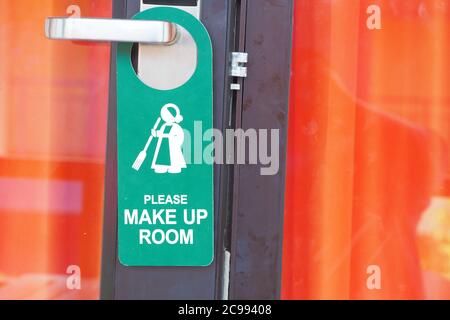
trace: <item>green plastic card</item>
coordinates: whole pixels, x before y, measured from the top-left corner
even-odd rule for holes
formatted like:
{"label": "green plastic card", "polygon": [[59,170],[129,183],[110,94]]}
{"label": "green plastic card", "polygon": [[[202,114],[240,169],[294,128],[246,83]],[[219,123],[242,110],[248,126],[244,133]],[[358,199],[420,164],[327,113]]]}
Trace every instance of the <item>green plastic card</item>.
{"label": "green plastic card", "polygon": [[212,145],[212,137],[202,137],[202,162],[198,163],[187,157],[193,144],[189,141],[194,135],[194,129],[200,125],[204,131],[213,128],[212,44],[208,33],[199,20],[184,11],[173,8],[156,8],[139,13],[134,19],[166,21],[172,22],[186,29],[192,36],[197,46],[197,68],[191,78],[182,86],[172,90],[159,90],[151,88],[140,80],[132,67],[131,58],[132,44],[119,44],[117,58],[118,134],[118,246],[120,263],[127,266],[206,266],[212,263],[214,255],[214,191],[212,154],[205,159],[204,148]]}

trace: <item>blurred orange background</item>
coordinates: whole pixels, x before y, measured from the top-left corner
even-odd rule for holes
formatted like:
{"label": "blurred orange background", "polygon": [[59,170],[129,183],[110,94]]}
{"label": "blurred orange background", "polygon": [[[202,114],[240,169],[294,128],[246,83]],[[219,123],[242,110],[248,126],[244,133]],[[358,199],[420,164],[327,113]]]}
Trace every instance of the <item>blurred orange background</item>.
{"label": "blurred orange background", "polygon": [[[449,170],[450,74],[450,2],[441,0],[397,0],[321,1],[295,0],[295,7],[291,102],[289,114],[288,166],[286,191],[282,297],[289,299],[450,299],[450,174]],[[377,5],[381,13],[381,29],[371,30],[367,27],[369,5]],[[380,286],[374,288],[369,281],[375,266]]]}
{"label": "blurred orange background", "polygon": [[[68,16],[67,8],[72,5],[79,6],[82,16],[97,17],[112,17],[111,0],[82,0],[78,1],[52,0],[30,1],[24,0],[8,1],[0,0],[0,117],[0,241],[0,299],[96,299],[99,295],[99,285],[105,151],[106,147],[106,118],[108,105],[110,50],[109,45],[90,45],[48,40],[44,34],[44,21],[47,16]],[[67,269],[71,264],[81,268],[81,290],[69,290],[66,285]]]}

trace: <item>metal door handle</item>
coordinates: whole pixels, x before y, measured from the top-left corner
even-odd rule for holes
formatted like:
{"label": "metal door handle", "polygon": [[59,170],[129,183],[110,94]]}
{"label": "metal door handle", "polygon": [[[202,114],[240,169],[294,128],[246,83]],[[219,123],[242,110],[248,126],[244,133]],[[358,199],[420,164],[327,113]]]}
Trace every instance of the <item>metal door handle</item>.
{"label": "metal door handle", "polygon": [[134,42],[148,44],[170,45],[177,41],[177,26],[173,23],[162,21],[135,20],[115,19],[82,18],[53,17],[46,19],[45,26],[46,37],[50,39],[65,40],[97,41],[104,42]]}

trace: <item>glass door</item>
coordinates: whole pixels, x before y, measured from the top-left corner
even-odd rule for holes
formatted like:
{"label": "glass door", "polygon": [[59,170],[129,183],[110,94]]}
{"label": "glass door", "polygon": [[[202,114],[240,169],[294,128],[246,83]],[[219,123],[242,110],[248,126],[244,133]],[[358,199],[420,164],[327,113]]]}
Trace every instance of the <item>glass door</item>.
{"label": "glass door", "polygon": [[49,41],[44,34],[44,21],[47,16],[79,16],[112,17],[112,5],[110,0],[46,0],[34,1],[0,1],[0,115],[0,299],[95,299],[99,298],[103,198],[110,55],[109,45]]}
{"label": "glass door", "polygon": [[287,183],[286,190],[282,297],[293,299],[450,299],[450,173],[449,169],[450,51],[450,2],[437,0],[319,1],[295,0],[293,58],[289,123]]}

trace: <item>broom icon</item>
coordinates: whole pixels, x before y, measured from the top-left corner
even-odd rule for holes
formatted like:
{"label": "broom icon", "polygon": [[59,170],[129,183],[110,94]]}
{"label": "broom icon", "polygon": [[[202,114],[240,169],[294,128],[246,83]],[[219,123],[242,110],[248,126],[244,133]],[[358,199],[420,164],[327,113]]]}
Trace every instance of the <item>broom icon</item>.
{"label": "broom icon", "polygon": [[[132,167],[134,170],[139,171],[143,163],[147,157],[147,152],[153,139],[153,135],[151,133],[144,148],[139,154],[134,163]],[[154,126],[152,131],[157,129],[161,121],[161,117],[159,117],[156,122]]]}

